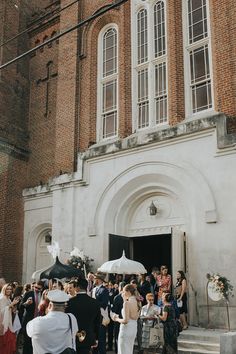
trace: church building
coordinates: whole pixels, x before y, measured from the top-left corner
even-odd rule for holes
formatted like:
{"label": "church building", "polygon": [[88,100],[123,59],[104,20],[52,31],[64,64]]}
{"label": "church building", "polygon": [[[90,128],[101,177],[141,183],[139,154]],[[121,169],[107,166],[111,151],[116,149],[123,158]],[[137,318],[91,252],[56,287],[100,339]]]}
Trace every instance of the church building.
{"label": "church building", "polygon": [[[61,248],[61,261],[66,262],[73,247],[77,247],[94,260],[94,271],[105,261],[121,257],[123,249],[127,257],[143,263],[149,273],[153,266],[167,265],[175,284],[177,270],[184,270],[188,283],[189,319],[191,324],[207,326],[206,274],[218,273],[227,277],[236,289],[235,265],[236,249],[236,83],[236,5],[235,0],[138,0],[9,0],[2,0],[0,7],[0,42],[0,66],[28,50],[28,54],[0,70],[0,202],[1,206],[0,225],[0,275],[10,280],[30,281],[33,272],[51,265],[53,261],[46,247],[56,240]],[[218,328],[228,327],[224,301],[209,302],[212,325]],[[236,300],[229,298],[231,328],[236,329]]]}

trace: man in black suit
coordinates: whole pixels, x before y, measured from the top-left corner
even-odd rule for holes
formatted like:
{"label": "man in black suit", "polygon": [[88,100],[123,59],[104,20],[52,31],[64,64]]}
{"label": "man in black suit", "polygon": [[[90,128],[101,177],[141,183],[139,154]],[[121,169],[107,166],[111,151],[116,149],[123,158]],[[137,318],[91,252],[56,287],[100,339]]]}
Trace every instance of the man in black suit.
{"label": "man in black suit", "polygon": [[33,352],[31,340],[31,338],[27,336],[26,330],[26,326],[29,321],[38,316],[38,306],[41,298],[41,294],[43,290],[44,284],[42,281],[37,281],[34,285],[34,289],[31,291],[26,292],[22,299],[22,300],[19,307],[19,312],[21,316],[22,313],[22,331],[24,339],[23,348],[23,354],[32,354]]}
{"label": "man in black suit", "polygon": [[77,295],[69,299],[68,304],[66,308],[66,313],[72,313],[76,317],[79,329],[77,333],[84,331],[86,332],[85,338],[81,343],[77,335],[76,339],[76,345],[77,353],[82,354],[89,354],[92,346],[97,345],[98,341],[99,331],[101,320],[101,316],[100,307],[98,301],[94,299],[87,295],[87,288],[88,282],[84,279],[79,279],[77,283],[78,285],[77,290]]}
{"label": "man in black suit", "polygon": [[[99,333],[98,346],[95,350],[94,348],[94,354],[106,354],[106,332],[107,318],[109,321],[108,314],[108,310],[109,294],[108,290],[103,284],[105,280],[106,274],[100,273],[96,273],[94,277],[94,281],[95,287],[93,290],[92,297],[98,300],[103,318],[102,324],[101,324]],[[108,315],[105,317],[106,313]]]}

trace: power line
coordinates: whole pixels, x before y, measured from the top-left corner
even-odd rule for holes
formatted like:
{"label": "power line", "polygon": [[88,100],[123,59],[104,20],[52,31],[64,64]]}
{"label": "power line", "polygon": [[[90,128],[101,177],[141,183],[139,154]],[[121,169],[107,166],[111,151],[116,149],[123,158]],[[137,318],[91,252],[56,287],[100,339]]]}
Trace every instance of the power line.
{"label": "power line", "polygon": [[78,28],[83,26],[85,24],[90,22],[96,18],[113,9],[130,0],[118,0],[113,4],[106,7],[97,12],[85,20],[82,21],[68,29],[56,35],[52,38],[42,43],[20,55],[9,61],[0,66],[0,69],[2,69],[17,61],[34,52],[40,48],[43,47],[48,44],[69,33]]}
{"label": "power line", "polygon": [[24,30],[20,32],[16,35],[2,43],[0,46],[1,47],[7,44],[13,40],[26,33],[36,28],[37,28],[38,24],[37,23],[51,15],[52,15],[52,18],[49,18],[49,20],[53,19],[53,16],[58,14],[74,4],[80,0],[75,0],[64,7],[60,9],[55,9],[41,16],[34,20],[32,24]]}

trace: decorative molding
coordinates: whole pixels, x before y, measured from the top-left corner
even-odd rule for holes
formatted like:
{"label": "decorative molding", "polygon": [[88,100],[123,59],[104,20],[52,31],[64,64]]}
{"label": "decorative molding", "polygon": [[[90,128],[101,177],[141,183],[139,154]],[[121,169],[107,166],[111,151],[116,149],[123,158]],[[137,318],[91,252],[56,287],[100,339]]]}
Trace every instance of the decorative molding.
{"label": "decorative molding", "polygon": [[217,145],[219,149],[224,149],[236,144],[236,134],[227,134],[226,125],[227,118],[224,114],[218,113],[212,116],[188,121],[184,121],[173,127],[165,127],[162,129],[158,128],[144,131],[137,132],[123,139],[117,139],[114,141],[110,141],[106,143],[99,143],[92,146],[83,154],[83,159],[86,160],[106,156],[112,155],[112,159],[114,157],[114,153],[127,153],[127,150],[133,151],[137,148],[150,146],[152,144],[175,144],[179,141],[188,140],[193,140],[206,134],[208,134],[214,129],[216,129],[217,135]]}
{"label": "decorative molding", "polygon": [[17,146],[7,142],[8,141],[5,141],[0,138],[0,151],[5,153],[17,159],[28,161],[30,153],[30,151],[23,148],[17,147]]}

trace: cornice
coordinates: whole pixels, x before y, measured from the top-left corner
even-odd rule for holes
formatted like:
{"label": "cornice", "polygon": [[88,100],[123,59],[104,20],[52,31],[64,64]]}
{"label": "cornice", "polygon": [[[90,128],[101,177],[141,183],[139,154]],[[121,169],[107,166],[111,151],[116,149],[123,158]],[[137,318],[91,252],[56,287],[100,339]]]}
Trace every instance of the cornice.
{"label": "cornice", "polygon": [[17,159],[28,161],[29,155],[30,155],[30,151],[21,147],[15,146],[17,145],[12,144],[5,140],[0,137],[0,151]]}

